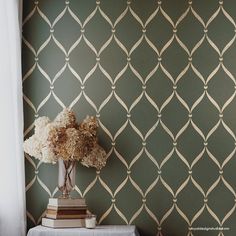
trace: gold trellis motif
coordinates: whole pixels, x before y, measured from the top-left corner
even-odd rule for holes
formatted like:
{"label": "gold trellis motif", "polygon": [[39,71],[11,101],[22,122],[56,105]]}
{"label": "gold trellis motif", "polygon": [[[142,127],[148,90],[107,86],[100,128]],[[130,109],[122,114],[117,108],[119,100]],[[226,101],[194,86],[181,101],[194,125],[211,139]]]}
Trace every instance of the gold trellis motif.
{"label": "gold trellis motif", "polygon": [[[136,224],[142,233],[161,236],[170,235],[204,235],[197,227],[214,227],[214,231],[207,231],[209,235],[230,236],[236,235],[236,229],[233,224],[236,220],[236,204],[235,175],[232,167],[235,163],[236,142],[235,109],[236,82],[235,57],[225,61],[230,51],[236,49],[236,18],[222,0],[204,3],[208,16],[199,9],[200,0],[180,1],[169,0],[157,1],[152,0],[114,1],[100,0],[94,1],[49,1],[24,2],[23,37],[23,77],[25,117],[25,137],[32,131],[34,119],[40,115],[48,115],[53,110],[57,111],[68,106],[77,112],[82,104],[85,117],[87,109],[97,115],[102,132],[109,141],[108,149],[109,161],[118,163],[116,169],[118,176],[114,185],[110,183],[103,173],[98,171],[83,187],[77,185],[75,189],[80,196],[87,197],[95,188],[102,195],[106,196],[104,205],[93,207],[100,212],[99,223],[111,223]],[[43,215],[47,198],[57,194],[56,181],[52,187],[40,173],[45,167],[26,154],[26,169],[27,175],[26,192],[29,199],[30,192],[43,191],[47,196],[44,200],[36,198],[45,205],[36,213],[32,206],[28,205],[27,210],[28,222],[32,225],[39,224]],[[134,138],[134,146],[125,152],[121,148],[122,139],[129,134]],[[117,58],[112,57],[108,60],[114,60],[114,68],[110,68],[103,56],[116,47]],[[76,93],[65,99],[64,88],[66,84]],[[51,65],[47,65],[41,58],[51,57],[54,49],[56,53]],[[96,92],[91,83],[101,86],[101,94],[92,96],[90,91]],[[65,35],[60,25],[64,20],[66,25],[65,31],[75,29],[71,35]],[[77,64],[76,51],[81,49],[82,65]],[[156,88],[161,95],[153,93],[153,82],[162,79]],[[218,21],[223,21],[222,25],[218,25],[220,36],[215,33],[214,25]],[[84,14],[79,14],[77,9],[80,3],[84,6]],[[171,5],[180,13],[176,17],[169,9]],[[201,64],[209,54],[211,58],[208,64]],[[181,30],[188,22],[188,35]],[[122,194],[127,198],[127,203],[121,203]],[[121,93],[120,86],[130,79],[122,88],[127,95]],[[161,139],[167,142],[163,147],[158,144]],[[50,4],[54,4],[51,13],[47,11]],[[160,30],[156,24],[163,24],[164,30]],[[51,107],[52,99],[59,108]],[[109,119],[114,120],[114,126],[110,126]],[[121,5],[119,15],[115,8]],[[196,137],[199,144],[193,144]],[[175,57],[175,61],[171,61],[171,55]],[[133,201],[133,206],[129,205],[128,201]],[[68,75],[73,81],[66,80]],[[131,35],[129,40],[125,34]],[[30,30],[35,30],[34,36]],[[108,114],[114,112],[114,117]],[[199,56],[203,51],[204,57]],[[236,6],[232,1],[232,8]],[[133,193],[131,200],[129,193]],[[99,81],[98,74],[102,77]]]}

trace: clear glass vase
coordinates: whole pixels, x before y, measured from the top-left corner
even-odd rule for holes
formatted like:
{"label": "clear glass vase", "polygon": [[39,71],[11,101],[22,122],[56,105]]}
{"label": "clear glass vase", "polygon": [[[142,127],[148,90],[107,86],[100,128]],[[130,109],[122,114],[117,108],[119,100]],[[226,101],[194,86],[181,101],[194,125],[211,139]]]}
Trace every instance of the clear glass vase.
{"label": "clear glass vase", "polygon": [[70,192],[74,189],[75,185],[76,164],[76,161],[70,161],[72,160],[65,161],[61,159],[59,159],[58,162],[58,168],[59,166],[58,173],[58,187],[62,194],[60,197],[61,198],[70,198]]}

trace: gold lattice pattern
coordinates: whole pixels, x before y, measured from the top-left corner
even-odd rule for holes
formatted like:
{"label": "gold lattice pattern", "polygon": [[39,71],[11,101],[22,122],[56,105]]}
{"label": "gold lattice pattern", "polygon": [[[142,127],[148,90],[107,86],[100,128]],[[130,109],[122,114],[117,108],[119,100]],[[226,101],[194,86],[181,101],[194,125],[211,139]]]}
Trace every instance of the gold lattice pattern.
{"label": "gold lattice pattern", "polygon": [[[102,141],[110,157],[107,167],[100,172],[80,168],[75,191],[81,196],[85,197],[99,216],[98,223],[125,224],[136,224],[142,233],[156,235],[204,235],[204,231],[197,231],[193,229],[200,226],[219,227],[216,231],[208,231],[209,235],[236,235],[235,221],[236,191],[235,177],[236,125],[235,107],[236,101],[236,68],[235,64],[236,42],[236,28],[235,17],[232,13],[236,6],[233,1],[193,1],[155,0],[113,1],[102,0],[92,1],[51,1],[24,2],[23,37],[23,77],[25,117],[25,137],[32,133],[34,119],[42,115],[54,116],[64,107],[71,107],[81,118],[88,114],[95,114],[99,121]],[[35,199],[35,205],[27,204],[28,224],[39,224],[45,209],[48,197],[58,195],[57,181],[49,176],[56,176],[55,167],[45,165],[26,155],[27,199]],[[230,230],[222,230],[227,226]]]}

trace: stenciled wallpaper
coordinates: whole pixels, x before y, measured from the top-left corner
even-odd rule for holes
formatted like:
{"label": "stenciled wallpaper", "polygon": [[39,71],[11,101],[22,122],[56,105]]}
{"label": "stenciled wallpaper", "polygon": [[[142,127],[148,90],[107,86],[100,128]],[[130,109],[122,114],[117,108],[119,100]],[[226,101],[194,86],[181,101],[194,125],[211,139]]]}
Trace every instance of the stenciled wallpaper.
{"label": "stenciled wallpaper", "polygon": [[[24,95],[25,139],[33,133],[33,124],[36,117],[46,115],[53,119],[64,107],[72,108],[80,121],[88,114],[97,116],[100,125],[99,132],[100,143],[106,150],[109,156],[107,166],[99,172],[94,169],[89,169],[78,164],[77,168],[75,196],[85,197],[91,211],[97,215],[99,224],[135,224],[142,235],[175,236],[214,236],[236,236],[236,230],[236,100],[236,1],[232,0],[162,0],[127,0],[40,0],[36,1],[24,1],[23,38],[22,42],[23,58],[23,83]],[[26,155],[26,187],[28,228],[39,224],[49,197],[60,195],[57,188],[57,165],[42,164],[33,158]]]}

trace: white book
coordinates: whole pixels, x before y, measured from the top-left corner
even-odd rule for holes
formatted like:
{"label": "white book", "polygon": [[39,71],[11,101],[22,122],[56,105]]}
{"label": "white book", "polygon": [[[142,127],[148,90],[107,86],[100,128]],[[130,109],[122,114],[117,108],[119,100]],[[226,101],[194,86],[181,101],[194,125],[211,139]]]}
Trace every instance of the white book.
{"label": "white book", "polygon": [[49,198],[49,202],[48,205],[53,206],[60,206],[64,207],[75,206],[86,206],[86,203],[84,198],[71,198],[67,199],[61,198]]}
{"label": "white book", "polygon": [[56,219],[42,218],[42,226],[44,226],[54,228],[70,228],[75,227],[79,228],[81,227],[85,227],[85,219]]}

